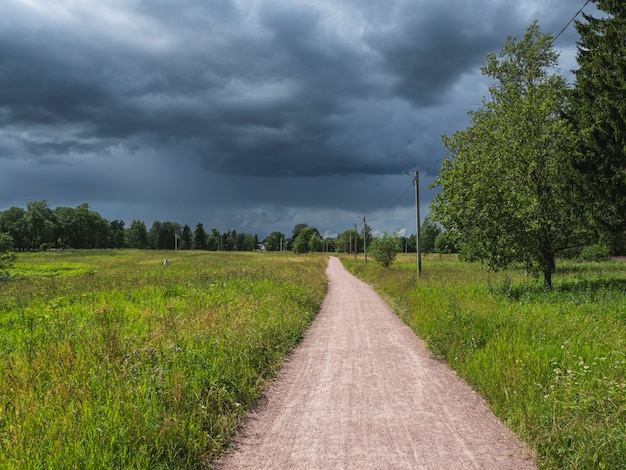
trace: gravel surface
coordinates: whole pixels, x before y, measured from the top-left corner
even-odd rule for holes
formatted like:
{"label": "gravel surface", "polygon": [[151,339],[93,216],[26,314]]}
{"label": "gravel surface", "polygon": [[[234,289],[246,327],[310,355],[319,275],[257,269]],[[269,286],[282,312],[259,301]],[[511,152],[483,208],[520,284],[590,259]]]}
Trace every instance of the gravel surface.
{"label": "gravel surface", "polygon": [[337,258],[331,257],[328,264],[329,292],[318,315],[274,382],[270,385],[262,402],[246,419],[232,449],[214,464],[216,469],[497,469],[536,469],[530,454],[488,409],[483,399],[473,391],[444,363],[431,357],[421,341],[393,312],[370,287],[350,274]]}

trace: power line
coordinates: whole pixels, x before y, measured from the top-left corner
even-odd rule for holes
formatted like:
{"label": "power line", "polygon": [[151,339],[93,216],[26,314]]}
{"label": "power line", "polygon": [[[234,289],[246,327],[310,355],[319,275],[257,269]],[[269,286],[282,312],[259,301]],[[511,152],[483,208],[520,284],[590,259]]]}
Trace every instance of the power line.
{"label": "power line", "polygon": [[568,22],[562,29],[553,39],[551,43],[551,44],[555,44],[554,43],[558,38],[569,26],[577,17],[584,9],[590,2],[592,0],[587,0],[585,3],[577,12]]}
{"label": "power line", "polygon": [[409,189],[413,186],[413,183],[411,182],[397,199],[393,204],[382,213],[376,217],[370,219],[370,223],[378,220],[381,218],[394,208],[400,201],[405,195]]}

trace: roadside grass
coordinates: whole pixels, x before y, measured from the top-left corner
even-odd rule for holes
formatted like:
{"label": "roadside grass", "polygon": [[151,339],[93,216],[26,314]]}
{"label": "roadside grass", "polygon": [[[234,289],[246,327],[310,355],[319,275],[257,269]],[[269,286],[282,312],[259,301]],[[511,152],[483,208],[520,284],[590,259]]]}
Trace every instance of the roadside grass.
{"label": "roadside grass", "polygon": [[454,256],[426,255],[423,260],[423,275],[415,285],[415,256],[401,255],[393,268],[387,269],[342,256],[342,261],[353,273],[371,284],[389,300],[403,320],[424,340],[434,354],[446,360],[469,384],[486,398],[495,414],[535,450],[539,467],[553,469],[626,468],[626,262],[580,263],[560,261],[552,292],[546,290],[540,280],[524,278],[522,268],[489,274],[478,265],[458,262]]}
{"label": "roadside grass", "polygon": [[[287,254],[125,251],[109,250],[22,254],[18,258],[11,282],[0,283],[0,468],[209,468],[211,459],[225,447],[244,411],[254,404],[267,380],[271,378],[317,312],[326,292],[326,256],[297,257]],[[161,265],[167,257],[171,266]]]}

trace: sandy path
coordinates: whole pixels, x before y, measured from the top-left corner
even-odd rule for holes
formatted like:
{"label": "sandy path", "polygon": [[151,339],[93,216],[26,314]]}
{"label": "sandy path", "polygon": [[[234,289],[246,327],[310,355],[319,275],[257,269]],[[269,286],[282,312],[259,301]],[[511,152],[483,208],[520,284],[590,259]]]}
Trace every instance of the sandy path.
{"label": "sandy path", "polygon": [[505,469],[536,469],[528,454],[503,425],[486,407],[483,401],[442,362],[431,358],[420,340],[399,319],[371,288],[350,274],[336,258],[331,257],[328,264],[329,292],[317,317],[267,393],[264,402],[251,414],[237,439],[237,445],[215,465],[217,469]]}

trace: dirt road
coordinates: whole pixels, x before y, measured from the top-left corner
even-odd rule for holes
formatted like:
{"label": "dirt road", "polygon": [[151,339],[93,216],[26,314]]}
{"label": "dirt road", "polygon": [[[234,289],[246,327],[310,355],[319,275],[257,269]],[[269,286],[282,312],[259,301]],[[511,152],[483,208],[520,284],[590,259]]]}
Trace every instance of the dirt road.
{"label": "dirt road", "polygon": [[215,465],[217,469],[506,469],[535,469],[530,456],[501,423],[486,407],[483,401],[443,363],[430,357],[420,340],[399,319],[371,288],[351,275],[336,258],[331,257],[328,266],[329,290],[320,312],[276,380],[270,387],[262,404],[251,414],[236,441],[236,446]]}

